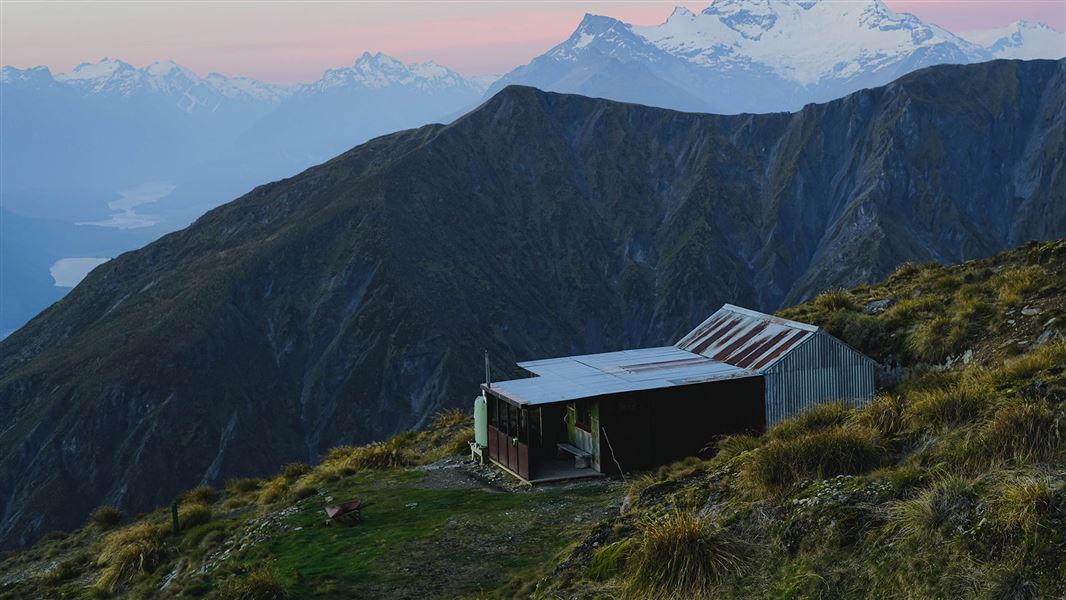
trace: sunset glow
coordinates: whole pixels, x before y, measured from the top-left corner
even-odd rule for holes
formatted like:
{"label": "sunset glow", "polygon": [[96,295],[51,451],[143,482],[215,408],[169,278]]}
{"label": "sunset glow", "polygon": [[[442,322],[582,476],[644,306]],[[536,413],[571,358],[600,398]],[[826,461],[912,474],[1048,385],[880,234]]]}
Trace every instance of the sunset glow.
{"label": "sunset glow", "polygon": [[[212,71],[282,83],[313,81],[327,68],[349,64],[364,51],[380,51],[409,62],[432,60],[471,75],[501,73],[525,63],[567,37],[585,13],[609,15],[631,23],[652,24],[663,21],[678,3],[699,12],[708,2],[670,2],[478,2],[218,2],[144,2],[5,2],[0,5],[0,63],[21,67],[46,65],[56,72],[67,71],[82,62],[113,56],[140,66],[158,60],[173,59],[202,75]],[[955,32],[1006,25],[1017,20],[1042,21],[1060,30],[1066,29],[1066,1],[961,1],[885,0],[895,11],[910,12]]]}

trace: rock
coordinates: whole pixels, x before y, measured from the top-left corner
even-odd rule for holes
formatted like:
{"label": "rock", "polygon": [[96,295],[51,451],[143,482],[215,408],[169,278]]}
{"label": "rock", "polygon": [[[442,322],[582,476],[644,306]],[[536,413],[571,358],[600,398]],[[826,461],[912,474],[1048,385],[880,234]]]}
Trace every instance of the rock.
{"label": "rock", "polygon": [[1021,309],[1021,314],[1025,316],[1033,316],[1041,314],[1043,311],[1037,308],[1029,307],[1031,306],[1027,306]]}
{"label": "rock", "polygon": [[1034,343],[1034,344],[1038,346],[1046,343],[1058,337],[1058,333],[1055,329],[1051,328],[1047,328],[1037,338]]}
{"label": "rock", "polygon": [[411,509],[415,508],[419,505],[418,504],[417,502],[412,502],[405,504],[405,507]]}
{"label": "rock", "polygon": [[874,315],[883,313],[895,303],[894,298],[884,298],[886,299],[875,300],[868,302],[863,306],[862,310],[865,314]]}

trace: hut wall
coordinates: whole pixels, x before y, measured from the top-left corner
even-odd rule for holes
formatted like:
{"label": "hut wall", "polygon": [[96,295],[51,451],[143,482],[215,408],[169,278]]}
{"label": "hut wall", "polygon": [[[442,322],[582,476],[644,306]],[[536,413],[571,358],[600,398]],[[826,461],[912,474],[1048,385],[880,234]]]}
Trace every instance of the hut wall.
{"label": "hut wall", "polygon": [[686,457],[713,453],[713,445],[719,436],[737,432],[762,430],[764,420],[764,388],[761,376],[711,382],[606,396],[599,399],[600,471],[607,473],[631,472],[664,464]]}
{"label": "hut wall", "polygon": [[768,426],[795,415],[817,404],[839,401],[851,406],[862,406],[869,402],[873,395],[875,387],[874,377],[875,363],[867,357],[823,332],[819,332],[802,343],[765,371],[766,381],[766,421]]}

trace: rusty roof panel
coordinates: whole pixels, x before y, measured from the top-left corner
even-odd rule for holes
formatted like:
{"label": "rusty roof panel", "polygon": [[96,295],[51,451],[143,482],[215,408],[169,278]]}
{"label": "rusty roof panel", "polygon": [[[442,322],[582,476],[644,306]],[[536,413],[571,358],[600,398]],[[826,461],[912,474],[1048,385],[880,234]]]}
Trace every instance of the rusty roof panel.
{"label": "rusty roof panel", "polygon": [[726,304],[676,344],[678,348],[739,367],[758,371],[770,366],[801,342],[817,332],[817,327]]}

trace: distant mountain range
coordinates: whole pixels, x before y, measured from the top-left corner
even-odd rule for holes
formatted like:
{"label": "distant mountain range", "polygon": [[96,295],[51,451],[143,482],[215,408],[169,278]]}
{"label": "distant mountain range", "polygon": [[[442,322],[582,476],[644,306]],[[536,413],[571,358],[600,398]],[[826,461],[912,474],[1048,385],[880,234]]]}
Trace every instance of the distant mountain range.
{"label": "distant mountain range", "polygon": [[[364,54],[352,66],[328,70],[321,79],[308,85],[282,86],[212,73],[202,78],[173,62],[159,62],[140,69],[114,58],[80,65],[71,72],[53,76],[47,68],[17,69],[5,66],[0,73],[0,94],[4,109],[0,118],[5,150],[0,168],[3,210],[20,216],[21,234],[0,236],[0,255],[19,256],[25,267],[11,272],[0,287],[0,337],[17,328],[65,292],[53,285],[47,269],[63,257],[112,257],[191,222],[202,213],[260,183],[291,175],[375,136],[450,118],[476,104],[486,85],[434,63],[410,65],[380,54]],[[25,237],[38,240],[31,248],[14,245]],[[101,227],[103,232],[74,231]]]}
{"label": "distant mountain range", "polygon": [[292,460],[312,461],[332,445],[373,440],[422,424],[441,407],[467,405],[481,376],[481,350],[488,348],[502,378],[517,359],[670,343],[726,301],[765,310],[809,298],[820,290],[879,279],[904,261],[958,261],[991,254],[1024,241],[1066,236],[1066,65],[1065,61],[1003,61],[923,69],[891,84],[789,114],[722,116],[679,112],[512,86],[450,125],[432,125],[377,138],[297,176],[263,186],[204,215],[189,227],[98,267],[74,290],[0,344],[0,546],[21,546],[47,530],[80,525],[95,506],[111,502],[132,511],[150,508],[192,485],[260,473]]}
{"label": "distant mountain range", "polygon": [[809,0],[715,0],[698,15],[680,6],[662,25],[635,26],[610,17],[587,15],[570,37],[541,56],[503,76],[488,89],[486,98],[509,84],[523,84],[543,89],[684,110],[725,114],[791,111],[813,102],[825,102],[865,88],[880,86],[916,69],[939,64],[968,64],[1000,58],[1061,58],[1066,55],[1066,35],[1044,25],[1022,22],[1007,28],[957,35],[909,14],[895,13],[879,0],[824,2]]}

